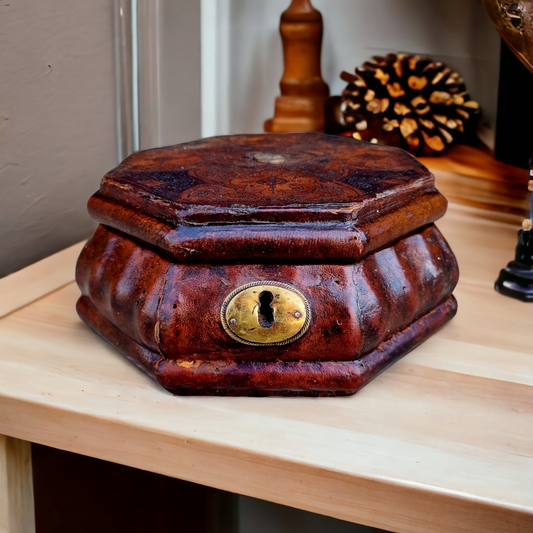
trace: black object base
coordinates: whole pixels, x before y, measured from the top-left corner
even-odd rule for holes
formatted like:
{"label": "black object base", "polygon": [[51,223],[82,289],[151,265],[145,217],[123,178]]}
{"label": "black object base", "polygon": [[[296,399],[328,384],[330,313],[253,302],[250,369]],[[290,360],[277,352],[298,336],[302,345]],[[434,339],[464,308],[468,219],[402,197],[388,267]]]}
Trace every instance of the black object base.
{"label": "black object base", "polygon": [[499,277],[495,283],[495,290],[505,295],[527,302],[533,302],[533,230],[520,230],[518,233],[518,242],[515,254],[515,260],[508,263],[507,267],[501,270]]}
{"label": "black object base", "polygon": [[511,261],[506,268],[502,269],[498,279],[495,284],[495,289],[499,292],[507,296],[512,297],[527,302],[533,302],[533,266],[524,264],[516,261]]}

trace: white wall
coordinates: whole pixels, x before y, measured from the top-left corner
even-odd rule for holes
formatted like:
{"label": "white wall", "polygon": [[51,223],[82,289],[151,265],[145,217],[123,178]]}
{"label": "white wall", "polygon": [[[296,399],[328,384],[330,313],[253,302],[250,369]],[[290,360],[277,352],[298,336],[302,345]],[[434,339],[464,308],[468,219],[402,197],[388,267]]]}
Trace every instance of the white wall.
{"label": "white wall", "polygon": [[[480,0],[313,0],[313,5],[322,12],[325,25],[322,55],[322,73],[333,94],[340,94],[346,84],[338,77],[342,70],[352,71],[370,56],[397,51],[426,54],[449,64],[462,74],[472,97],[480,102],[489,123],[493,124],[495,119],[499,63],[499,38],[483,8]],[[229,0],[230,37],[228,71],[226,75],[230,86],[228,101],[220,104],[229,106],[229,123],[224,133],[261,132],[264,120],[272,116],[275,96],[279,94],[278,84],[282,73],[282,51],[278,28],[280,14],[289,4],[290,0]]]}
{"label": "white wall", "polygon": [[80,0],[8,1],[0,3],[0,277],[89,236],[93,225],[86,212],[86,200],[97,188],[102,175],[117,163],[117,154],[114,93],[112,0]]}

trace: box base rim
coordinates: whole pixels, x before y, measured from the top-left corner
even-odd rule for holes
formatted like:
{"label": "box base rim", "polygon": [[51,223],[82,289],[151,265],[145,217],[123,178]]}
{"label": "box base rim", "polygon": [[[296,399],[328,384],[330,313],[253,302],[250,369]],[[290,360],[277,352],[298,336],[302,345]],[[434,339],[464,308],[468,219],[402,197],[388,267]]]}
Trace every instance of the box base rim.
{"label": "box base rim", "polygon": [[87,297],[83,296],[78,300],[77,309],[79,316],[99,335],[170,392],[177,395],[265,396],[341,396],[354,394],[383,371],[424,341],[451,319],[457,312],[457,303],[453,295],[449,295],[437,306],[402,330],[396,333],[373,350],[357,359],[351,360],[309,361],[238,361],[227,359],[192,361],[166,359],[163,355],[149,350],[127,336],[97,311]]}

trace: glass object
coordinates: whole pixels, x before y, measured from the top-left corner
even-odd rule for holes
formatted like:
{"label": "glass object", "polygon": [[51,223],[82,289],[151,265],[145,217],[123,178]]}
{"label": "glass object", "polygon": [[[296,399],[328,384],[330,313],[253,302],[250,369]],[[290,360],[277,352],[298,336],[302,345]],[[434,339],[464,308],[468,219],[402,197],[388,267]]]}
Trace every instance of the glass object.
{"label": "glass object", "polygon": [[529,71],[533,73],[533,0],[483,0],[484,5],[492,21],[502,38],[513,52],[522,62],[527,67]]}

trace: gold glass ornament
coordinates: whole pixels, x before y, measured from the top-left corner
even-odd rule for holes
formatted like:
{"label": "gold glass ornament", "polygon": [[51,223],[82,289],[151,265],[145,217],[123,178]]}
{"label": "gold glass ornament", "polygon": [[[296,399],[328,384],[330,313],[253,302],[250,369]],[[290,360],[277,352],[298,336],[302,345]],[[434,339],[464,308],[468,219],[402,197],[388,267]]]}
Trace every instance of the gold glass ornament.
{"label": "gold glass ornament", "polygon": [[502,38],[510,49],[521,61],[528,69],[533,74],[533,0],[483,0],[484,5],[492,21]]}

